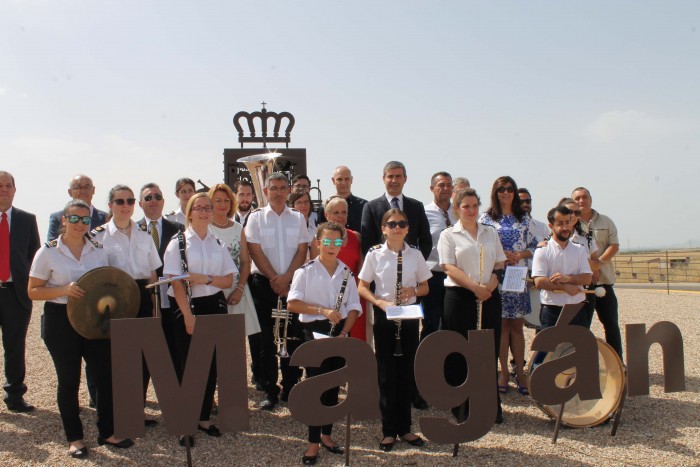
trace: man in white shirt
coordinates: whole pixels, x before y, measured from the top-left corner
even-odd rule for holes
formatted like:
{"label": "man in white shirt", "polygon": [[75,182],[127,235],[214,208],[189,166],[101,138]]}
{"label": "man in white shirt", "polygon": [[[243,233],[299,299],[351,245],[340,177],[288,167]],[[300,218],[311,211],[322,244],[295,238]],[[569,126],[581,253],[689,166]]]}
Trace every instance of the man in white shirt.
{"label": "man in white shirt", "polygon": [[[305,263],[309,239],[305,219],[301,213],[286,206],[285,202],[289,191],[288,181],[282,173],[277,172],[270,175],[266,180],[264,191],[268,201],[268,206],[254,211],[249,216],[245,230],[250,254],[253,263],[249,284],[262,332],[251,336],[249,340],[255,380],[266,393],[266,398],[259,404],[262,410],[272,410],[277,405],[281,389],[277,386],[278,376],[278,363],[273,331],[274,321],[271,316],[271,311],[277,307],[278,297],[286,297],[295,271]],[[282,374],[282,401],[286,399],[293,386],[299,381],[301,373],[299,367],[290,367],[288,358],[283,358],[280,363]],[[294,319],[290,318],[290,336],[299,337],[293,334],[300,330],[297,314]],[[301,341],[288,341],[288,351],[290,356]]]}
{"label": "man in white shirt", "polygon": [[[585,302],[584,286],[591,284],[592,274],[588,260],[588,256],[586,248],[570,240],[572,229],[572,212],[565,206],[559,206],[550,210],[548,214],[549,227],[553,234],[551,239],[546,246],[536,250],[533,259],[533,268],[532,273],[536,286],[541,290],[540,297],[542,308],[540,314],[540,318],[543,328],[551,327],[555,325],[564,305]],[[587,327],[587,317],[583,307],[571,323]]]}
{"label": "man in white shirt", "polygon": [[422,300],[424,315],[420,339],[423,340],[426,336],[439,329],[443,318],[443,308],[445,289],[444,282],[447,277],[440,264],[438,254],[438,241],[443,230],[455,224],[457,220],[451,201],[453,190],[452,176],[445,171],[435,173],[431,178],[430,189],[433,195],[434,201],[425,207],[425,211],[428,221],[432,239],[432,249],[426,261],[432,273],[432,277],[428,279],[429,293]]}

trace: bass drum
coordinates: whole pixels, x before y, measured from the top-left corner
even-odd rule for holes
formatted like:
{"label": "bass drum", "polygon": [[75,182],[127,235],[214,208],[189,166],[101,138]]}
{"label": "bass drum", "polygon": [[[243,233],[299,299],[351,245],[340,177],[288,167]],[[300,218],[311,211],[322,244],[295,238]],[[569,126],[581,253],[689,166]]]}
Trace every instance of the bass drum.
{"label": "bass drum", "polygon": [[540,290],[530,285],[529,291],[531,312],[524,316],[524,325],[529,328],[539,330],[543,329],[540,320],[540,312],[541,308],[540,297]]}
{"label": "bass drum", "polygon": [[[566,403],[562,419],[562,423],[567,426],[577,428],[593,427],[604,423],[618,410],[623,394],[626,377],[622,362],[616,352],[606,343],[600,339],[596,339],[598,348],[600,387],[602,395],[602,399],[581,401],[577,395]],[[529,374],[542,363],[567,355],[573,351],[573,347],[566,343],[558,346],[554,352],[534,352],[530,361]],[[556,384],[560,387],[565,387],[570,379],[576,376],[575,368],[571,368],[556,376]],[[545,405],[534,401],[537,406],[551,418],[556,419],[561,405]]]}

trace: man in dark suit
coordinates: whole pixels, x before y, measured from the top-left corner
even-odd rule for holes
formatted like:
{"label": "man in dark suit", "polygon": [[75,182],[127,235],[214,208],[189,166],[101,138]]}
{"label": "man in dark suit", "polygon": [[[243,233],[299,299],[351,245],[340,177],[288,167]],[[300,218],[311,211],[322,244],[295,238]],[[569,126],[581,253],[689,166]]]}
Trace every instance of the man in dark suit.
{"label": "man in dark suit", "polygon": [[[178,223],[169,221],[162,216],[165,202],[161,190],[156,183],[148,183],[141,187],[139,205],[146,216],[137,222],[141,226],[146,226],[146,231],[152,236],[157,248],[161,262],[170,240],[180,231],[185,227]],[[180,380],[182,375],[175,340],[173,333],[173,314],[169,307],[162,307],[161,314],[161,320],[164,333],[176,373]],[[163,277],[163,265],[155,271],[159,277]],[[169,300],[166,294],[165,301]]]}
{"label": "man in dark suit", "polygon": [[382,178],[386,188],[386,193],[376,199],[369,201],[363,208],[361,225],[362,249],[364,255],[373,246],[381,243],[381,221],[385,212],[392,208],[399,208],[407,215],[409,226],[409,231],[406,237],[406,242],[410,245],[418,248],[427,260],[432,248],[432,240],[429,225],[423,204],[419,201],[405,196],[402,193],[407,177],[404,164],[397,161],[391,161],[385,165]]}
{"label": "man in dark suit", "polygon": [[[79,199],[85,201],[90,207],[90,213],[91,221],[90,228],[93,229],[106,223],[108,215],[104,212],[97,209],[92,205],[92,199],[95,192],[95,188],[91,179],[87,175],[77,174],[71,181],[69,185],[68,192],[69,196],[73,199]],[[47,236],[47,241],[51,241],[58,237],[60,232],[63,210],[55,212],[50,215],[49,224],[49,228]]]}
{"label": "man in dark suit", "polygon": [[32,309],[32,302],[27,295],[27,286],[30,267],[34,256],[40,245],[36,216],[12,206],[16,190],[14,177],[8,172],[0,171],[0,326],[2,330],[6,381],[4,387],[6,394],[4,400],[9,410],[16,412],[30,412],[35,408],[26,402],[23,397],[27,390],[25,383],[25,342]]}
{"label": "man in dark suit", "polygon": [[[338,166],[335,170],[332,177],[332,182],[336,189],[336,195],[345,199],[348,205],[348,219],[346,227],[358,233],[361,229],[362,215],[363,209],[367,201],[352,194],[351,189],[353,178],[350,169],[345,166]],[[318,217],[318,224],[326,222],[323,207],[320,207]]]}

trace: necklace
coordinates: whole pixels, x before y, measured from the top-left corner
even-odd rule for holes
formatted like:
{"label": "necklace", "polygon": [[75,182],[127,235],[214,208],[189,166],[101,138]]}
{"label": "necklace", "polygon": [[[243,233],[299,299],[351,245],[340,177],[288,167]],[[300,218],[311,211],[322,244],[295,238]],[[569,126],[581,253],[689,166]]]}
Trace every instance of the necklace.
{"label": "necklace", "polygon": [[222,228],[226,228],[228,225],[228,219],[224,224],[220,224],[216,222],[216,221],[212,219],[212,223],[216,226]]}
{"label": "necklace", "polygon": [[131,225],[131,221],[130,220],[126,227],[122,228],[121,229],[118,225],[117,227],[115,222],[115,225],[120,232],[126,234],[126,233],[129,229]]}

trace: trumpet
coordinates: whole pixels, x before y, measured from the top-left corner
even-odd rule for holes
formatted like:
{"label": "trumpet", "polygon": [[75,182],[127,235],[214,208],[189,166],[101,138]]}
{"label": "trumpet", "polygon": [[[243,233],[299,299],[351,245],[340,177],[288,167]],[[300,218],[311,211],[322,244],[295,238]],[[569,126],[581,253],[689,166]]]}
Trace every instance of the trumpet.
{"label": "trumpet", "polygon": [[289,320],[291,319],[291,313],[283,306],[281,297],[278,298],[277,308],[272,310],[271,317],[275,319],[273,330],[274,336],[274,342],[278,349],[278,356],[282,358],[287,358],[290,356],[287,349],[287,340],[295,340],[298,338],[288,337]]}
{"label": "trumpet", "polygon": [[[395,293],[395,305],[401,305],[400,293],[402,288],[402,252],[403,251],[399,250],[397,260],[397,279]],[[403,355],[401,340],[401,326],[402,320],[398,319],[396,322],[395,347],[393,354],[393,356],[398,357],[404,356]]]}

